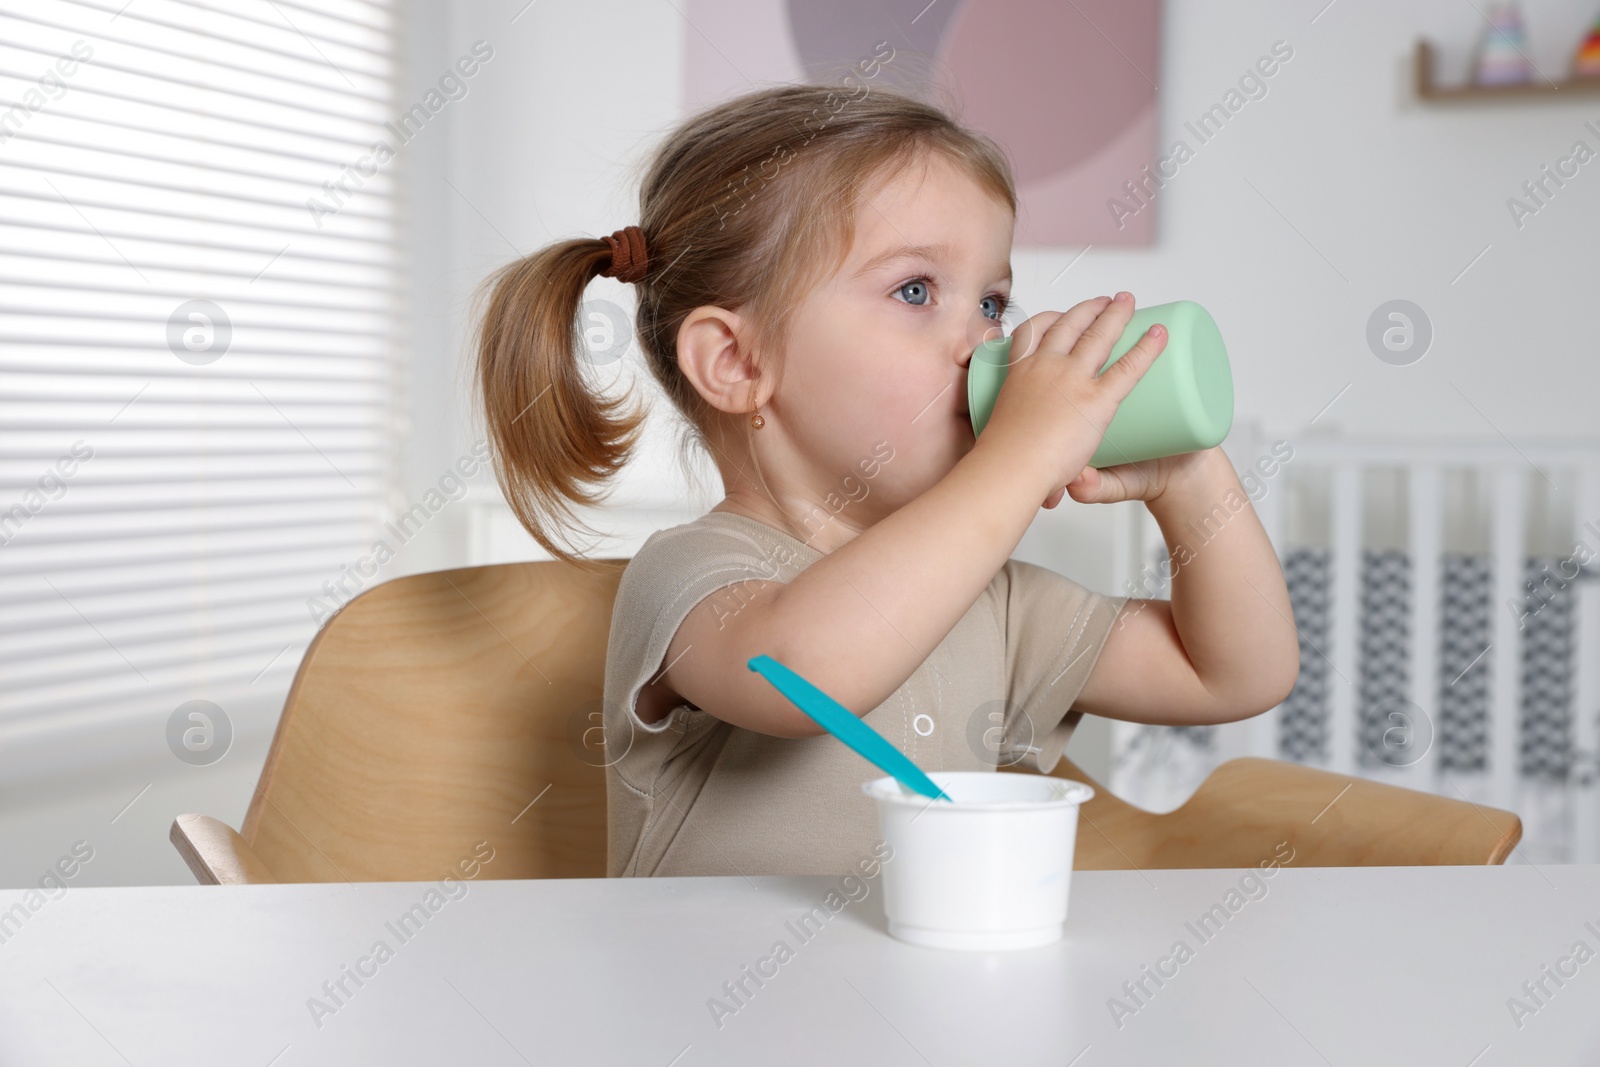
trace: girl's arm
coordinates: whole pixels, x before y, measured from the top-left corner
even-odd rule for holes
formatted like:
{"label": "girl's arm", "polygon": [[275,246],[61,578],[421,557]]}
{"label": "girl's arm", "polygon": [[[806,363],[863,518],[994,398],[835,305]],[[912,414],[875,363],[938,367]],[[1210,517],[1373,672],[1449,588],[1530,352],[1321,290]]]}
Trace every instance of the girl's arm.
{"label": "girl's arm", "polygon": [[[687,614],[663,657],[669,668],[661,678],[673,693],[721,719],[759,732],[786,737],[817,736],[825,731],[746,665],[749,658],[766,653],[797,672],[860,716],[881,704],[913,673],[979,597],[1024,534],[1048,488],[1018,475],[999,451],[974,447],[947,476],[921,495],[806,567],[790,582],[751,581],[741,584],[738,611],[732,613],[714,592]],[[657,693],[640,699],[640,716],[649,722],[676,702]]]}
{"label": "girl's arm", "polygon": [[1015,331],[1031,345],[1012,364],[984,433],[943,479],[812,564],[787,583],[751,581],[741,591],[742,607],[730,617],[713,593],[691,610],[668,646],[660,679],[667,691],[652,694],[656,714],[678,696],[720,719],[758,732],[787,737],[816,736],[824,731],[746,665],[751,657],[766,653],[811,681],[859,716],[887,700],[925,660],[979,597],[1005,563],[1045,500],[1058,500],[1063,486],[1087,462],[1120,403],[1163,348],[1164,333],[1149,334],[1102,375],[1095,375],[1131,317],[1133,300],[1087,300],[1065,313],[1043,313]]}
{"label": "girl's arm", "polygon": [[1104,501],[1144,497],[1168,547],[1172,571],[1171,600],[1131,599],[1122,611],[1073,707],[1087,712],[1136,722],[1187,725],[1235,721],[1269,710],[1288,696],[1300,672],[1298,636],[1278,557],[1229,461],[1220,446],[1158,462],[1159,466],[1134,465],[1087,472],[1068,489],[1076,499]]}

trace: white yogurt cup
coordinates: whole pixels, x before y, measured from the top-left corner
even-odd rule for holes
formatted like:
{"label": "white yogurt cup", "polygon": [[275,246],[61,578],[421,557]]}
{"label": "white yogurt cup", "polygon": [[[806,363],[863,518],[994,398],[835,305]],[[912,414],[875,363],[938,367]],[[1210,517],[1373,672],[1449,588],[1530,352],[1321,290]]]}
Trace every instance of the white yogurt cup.
{"label": "white yogurt cup", "polygon": [[1080,804],[1092,798],[1094,789],[1080,782],[1044,775],[993,771],[929,772],[929,776],[955,803],[928,798],[905,789],[891,776],[863,783],[863,791],[875,801],[882,838],[894,851],[882,867],[884,902],[889,934],[903,941],[931,947],[988,951],[1030,948],[1057,941],[1064,933]]}

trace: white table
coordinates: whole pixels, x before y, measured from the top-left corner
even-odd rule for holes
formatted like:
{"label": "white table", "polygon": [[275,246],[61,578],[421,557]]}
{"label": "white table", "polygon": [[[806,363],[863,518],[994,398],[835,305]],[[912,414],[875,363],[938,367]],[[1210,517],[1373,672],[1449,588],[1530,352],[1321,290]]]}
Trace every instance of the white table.
{"label": "white table", "polygon": [[[389,926],[435,883],[376,883],[243,887],[73,888],[8,929],[0,951],[0,1064],[275,1067],[309,1064],[625,1064],[631,1067],[713,1064],[1070,1064],[1471,1065],[1600,1064],[1600,958],[1561,963],[1579,940],[1600,953],[1600,865],[1484,868],[1281,869],[1202,942],[1190,926],[1240,884],[1241,871],[1077,872],[1066,939],[1052,946],[1013,953],[969,953],[912,947],[887,937],[876,878],[804,941],[787,925],[823,900],[838,878],[468,881],[402,941]],[[719,1027],[707,1004],[766,955],[781,938],[793,951]],[[1546,965],[1577,971],[1517,1025],[1506,1003]],[[364,958],[381,938],[394,955],[363,965],[372,974],[337,1004],[321,988]],[[1160,964],[1180,938],[1193,950],[1137,1003],[1122,988]],[[330,1007],[317,1024],[307,1001],[316,995]],[[1114,1021],[1110,997],[1138,1009]],[[24,896],[0,891],[0,915]]]}

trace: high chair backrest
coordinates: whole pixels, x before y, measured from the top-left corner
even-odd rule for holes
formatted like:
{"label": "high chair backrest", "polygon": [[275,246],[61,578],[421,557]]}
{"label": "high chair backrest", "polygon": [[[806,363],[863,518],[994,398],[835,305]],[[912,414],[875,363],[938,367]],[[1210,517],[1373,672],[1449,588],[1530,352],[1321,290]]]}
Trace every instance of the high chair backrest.
{"label": "high chair backrest", "polygon": [[[241,833],[205,814],[178,815],[171,839],[202,883],[438,880],[449,874],[472,878],[604,877],[607,852],[605,756],[600,709],[611,614],[626,559],[607,559],[593,571],[556,561],[514,563],[425,573],[385,582],[355,597],[323,626],[300,665]],[[1082,809],[1075,868],[1094,869],[1249,866],[1289,848],[1298,866],[1503,863],[1521,837],[1521,821],[1510,812],[1271,760],[1237,759],[1220,766],[1182,807],[1165,815],[1144,811],[1112,795],[1065,758],[1052,773],[1089,782],[1098,792]]]}
{"label": "high chair backrest", "polygon": [[357,595],[326,623],[303,656],[241,834],[277,881],[437,880],[446,875],[499,878],[603,877],[606,864],[606,799],[600,704],[611,611],[626,559],[610,559],[596,575],[558,561],[511,563],[417,574],[386,582]]}

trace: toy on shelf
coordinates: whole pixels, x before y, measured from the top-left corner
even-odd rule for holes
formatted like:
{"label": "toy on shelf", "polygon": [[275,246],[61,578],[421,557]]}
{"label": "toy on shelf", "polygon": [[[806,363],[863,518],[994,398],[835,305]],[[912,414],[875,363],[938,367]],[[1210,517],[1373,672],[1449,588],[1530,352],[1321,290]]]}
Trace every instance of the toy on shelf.
{"label": "toy on shelf", "polygon": [[1504,3],[1492,7],[1487,15],[1490,26],[1485,31],[1473,63],[1473,83],[1484,86],[1521,84],[1531,80],[1533,72],[1525,53],[1525,36],[1521,12],[1515,3]]}
{"label": "toy on shelf", "polygon": [[1571,76],[1575,78],[1600,78],[1600,18],[1594,23],[1581,43],[1574,57]]}

